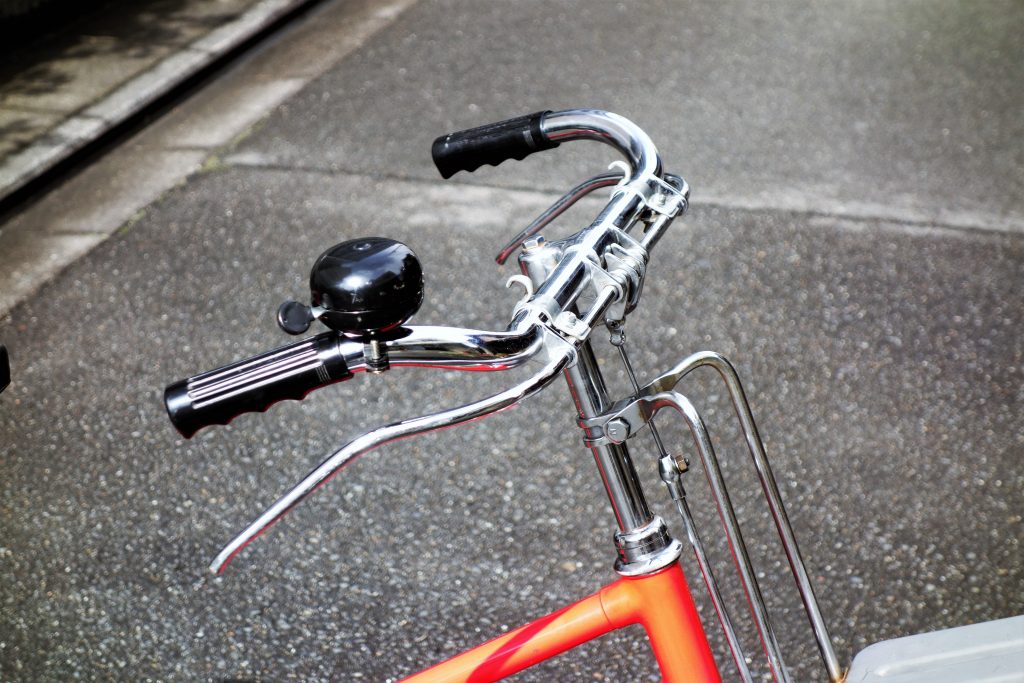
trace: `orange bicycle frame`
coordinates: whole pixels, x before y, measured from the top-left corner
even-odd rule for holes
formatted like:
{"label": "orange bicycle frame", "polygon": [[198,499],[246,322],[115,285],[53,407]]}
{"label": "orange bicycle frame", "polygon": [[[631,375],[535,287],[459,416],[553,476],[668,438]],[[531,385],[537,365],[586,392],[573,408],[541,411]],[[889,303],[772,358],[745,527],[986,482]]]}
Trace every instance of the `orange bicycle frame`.
{"label": "orange bicycle frame", "polygon": [[487,683],[505,678],[616,629],[635,624],[641,624],[646,631],[665,683],[719,683],[721,679],[684,577],[677,562],[651,575],[620,578],[593,595],[405,679],[400,683]]}

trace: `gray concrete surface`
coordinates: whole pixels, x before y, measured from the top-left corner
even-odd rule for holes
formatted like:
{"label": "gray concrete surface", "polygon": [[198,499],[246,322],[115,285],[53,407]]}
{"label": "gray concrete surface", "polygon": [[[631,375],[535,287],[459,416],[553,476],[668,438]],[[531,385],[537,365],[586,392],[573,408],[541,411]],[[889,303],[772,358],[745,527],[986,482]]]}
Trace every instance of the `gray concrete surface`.
{"label": "gray concrete surface", "polygon": [[[906,5],[906,15],[883,17],[883,6],[820,5],[813,17],[778,9],[788,23],[748,6],[634,6],[631,21],[603,2],[545,25],[550,4],[453,4],[420,2],[283,105],[261,128],[170,192],[0,322],[0,338],[10,347],[15,376],[0,409],[0,679],[265,680],[392,680],[585,594],[610,579],[612,521],[591,461],[572,426],[571,403],[560,388],[488,421],[391,446],[351,466],[243,554],[221,579],[205,575],[205,563],[228,538],[335,446],[375,424],[464,400],[511,381],[506,377],[410,370],[354,380],[181,442],[166,422],[159,395],[167,382],[288,341],[272,322],[279,301],[301,295],[309,264],[322,249],[347,237],[382,233],[409,242],[425,262],[428,296],[416,322],[501,328],[516,297],[501,286],[512,270],[489,261],[500,242],[545,206],[549,193],[610,160],[606,150],[577,146],[445,184],[428,173],[428,141],[438,132],[532,109],[584,104],[618,110],[644,125],[694,187],[695,207],[655,253],[642,307],[631,321],[635,363],[651,375],[695,349],[719,348],[740,367],[843,658],[877,639],[1023,613],[1021,399],[1024,240],[1010,223],[1019,219],[1020,146],[1013,107],[990,107],[991,127],[970,132],[1003,149],[973,170],[956,165],[956,149],[930,146],[925,131],[940,117],[926,95],[950,74],[937,47],[916,81],[899,81],[899,50],[927,33],[953,44],[970,79],[949,81],[975,102],[1019,97],[1002,33],[1020,19],[1017,5]],[[852,94],[815,68],[827,52],[833,69],[883,83],[873,126],[914,151],[872,140],[882,171],[840,143],[860,101],[806,100],[814,85],[779,100],[772,72]],[[520,680],[658,680],[641,634],[627,630],[556,660]],[[714,383],[689,388],[722,441],[741,514],[754,538],[769,539],[735,433],[724,424],[728,401]],[[762,563],[796,681],[820,680],[814,650],[776,555]],[[953,215],[962,207],[933,174],[997,203],[966,206],[976,230]],[[658,39],[660,74],[635,43],[623,48],[637,23]],[[689,486],[707,537],[714,537],[713,516],[696,471]],[[663,502],[647,447],[635,451],[652,499]],[[728,127],[737,88],[744,93],[741,117],[763,127]],[[773,154],[767,120],[789,122],[779,132],[788,154]],[[874,177],[874,210],[849,209]],[[979,112],[962,108],[948,113],[968,125]],[[969,13],[956,27],[946,17],[954,10]],[[682,445],[683,432],[665,424],[670,439]],[[608,357],[613,385],[625,386]]]}
{"label": "gray concrete surface", "polygon": [[[584,105],[617,111],[638,121],[659,143],[664,154],[698,191],[694,199],[746,204],[990,228],[1022,229],[1024,209],[1021,139],[1024,134],[1024,90],[1014,85],[1024,81],[1024,7],[1014,2],[957,3],[950,2],[774,4],[752,6],[747,3],[568,3],[518,2],[514,11],[494,1],[469,10],[455,0],[420,4],[394,28],[396,39],[355,55],[349,69],[338,70],[304,93],[276,119],[299,134],[277,136],[249,149],[266,163],[435,178],[428,155],[409,152],[427,149],[438,131],[509,117],[523,111]],[[566,172],[539,158],[528,173],[511,167],[469,182],[494,183],[562,188]],[[584,149],[568,167],[574,175],[589,175],[604,156]]]}

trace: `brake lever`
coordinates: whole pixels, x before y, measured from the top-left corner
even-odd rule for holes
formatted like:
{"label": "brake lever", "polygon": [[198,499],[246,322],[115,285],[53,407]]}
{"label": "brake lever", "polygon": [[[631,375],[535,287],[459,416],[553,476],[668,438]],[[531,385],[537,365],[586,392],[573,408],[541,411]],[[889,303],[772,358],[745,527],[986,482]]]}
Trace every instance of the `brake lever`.
{"label": "brake lever", "polygon": [[[574,346],[546,327],[536,325],[532,331],[536,332],[538,343],[533,346],[531,356],[537,356],[546,352],[545,365],[532,376],[508,389],[480,400],[451,409],[385,425],[365,433],[335,452],[315,468],[222,549],[208,567],[217,575],[249,544],[340,470],[360,456],[383,445],[399,439],[435,431],[484,417],[512,406],[543,389],[574,361],[577,353]],[[427,366],[432,365],[424,360],[416,365]]]}
{"label": "brake lever", "polygon": [[504,264],[508,258],[532,236],[549,224],[585,196],[601,188],[619,184],[627,174],[623,172],[612,172],[597,175],[581,183],[566,193],[506,244],[495,258],[496,263],[500,265]]}

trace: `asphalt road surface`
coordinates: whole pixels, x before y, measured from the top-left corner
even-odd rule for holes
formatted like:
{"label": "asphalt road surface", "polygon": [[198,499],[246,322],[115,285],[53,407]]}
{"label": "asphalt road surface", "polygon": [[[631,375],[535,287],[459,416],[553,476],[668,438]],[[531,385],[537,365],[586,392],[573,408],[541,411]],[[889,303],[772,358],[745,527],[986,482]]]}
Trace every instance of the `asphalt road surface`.
{"label": "asphalt road surface", "polygon": [[[634,362],[649,378],[693,350],[720,349],[739,367],[842,659],[878,639],[1024,613],[1022,530],[1024,427],[1024,232],[1021,71],[1024,12],[1018,3],[781,3],[768,8],[722,3],[480,3],[420,1],[194,175],[0,321],[0,338],[10,349],[15,381],[0,398],[0,680],[394,680],[587,594],[611,580],[613,518],[562,386],[489,420],[384,447],[349,467],[213,578],[204,569],[221,545],[334,448],[376,424],[454,405],[512,383],[513,377],[408,369],[355,379],[182,441],[169,426],[160,397],[166,383],[290,341],[273,323],[278,303],[303,296],[309,266],[320,251],[346,238],[378,234],[408,242],[423,261],[428,289],[415,322],[502,330],[517,296],[502,286],[514,267],[495,267],[492,254],[561,190],[614,159],[603,146],[578,144],[444,183],[429,166],[429,142],[440,133],[540,109],[585,106],[618,111],[648,130],[667,162],[693,185],[693,207],[654,252],[642,303],[628,326]],[[708,377],[684,388],[707,414],[762,572],[795,681],[824,680],[810,635],[764,518],[723,391]],[[632,629],[590,643],[515,680],[660,680],[640,631]],[[658,485],[652,448],[641,441],[633,452],[653,503],[677,532],[681,529]],[[688,484],[704,534],[720,561],[727,556],[698,470]],[[563,236],[601,205],[587,201],[548,233]],[[596,343],[614,387],[625,392],[625,378],[602,339]],[[667,437],[684,449],[684,432],[666,421]]]}

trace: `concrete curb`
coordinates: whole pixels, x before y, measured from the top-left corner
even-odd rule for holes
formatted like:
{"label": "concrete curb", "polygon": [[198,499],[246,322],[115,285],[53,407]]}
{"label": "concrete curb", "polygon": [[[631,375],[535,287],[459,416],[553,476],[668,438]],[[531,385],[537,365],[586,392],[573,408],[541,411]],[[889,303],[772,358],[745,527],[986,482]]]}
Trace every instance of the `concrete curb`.
{"label": "concrete curb", "polygon": [[83,110],[66,119],[44,136],[0,162],[0,202],[8,197],[160,98],[196,75],[222,57],[288,15],[320,0],[261,0],[235,19],[211,31],[132,78]]}
{"label": "concrete curb", "polygon": [[[178,106],[48,191],[43,201],[33,202],[0,226],[0,320],[64,269],[125,226],[162,195],[202,169],[204,163],[298,91],[388,25],[417,0],[338,0],[321,2],[306,15],[284,27],[274,44],[239,59],[238,68],[229,69],[209,87],[197,89],[182,106]],[[161,95],[154,83],[187,78],[181,70],[196,69],[246,40],[284,15],[312,2],[308,0],[276,0],[258,3],[259,10],[196,41],[146,72],[151,81],[138,82],[133,99],[117,92],[88,109],[107,112],[106,118],[92,119],[101,123],[115,116],[128,115],[132,103],[138,108]]]}

